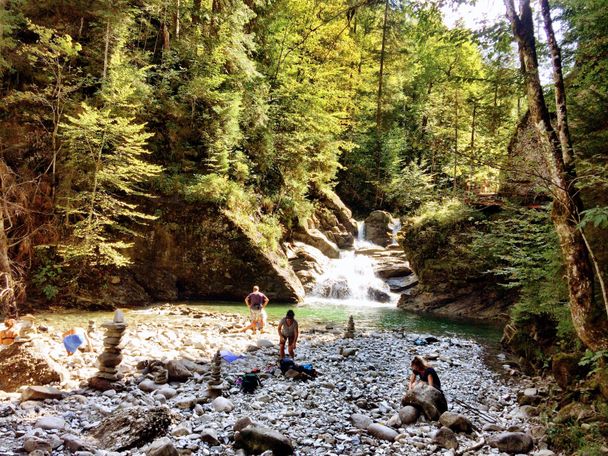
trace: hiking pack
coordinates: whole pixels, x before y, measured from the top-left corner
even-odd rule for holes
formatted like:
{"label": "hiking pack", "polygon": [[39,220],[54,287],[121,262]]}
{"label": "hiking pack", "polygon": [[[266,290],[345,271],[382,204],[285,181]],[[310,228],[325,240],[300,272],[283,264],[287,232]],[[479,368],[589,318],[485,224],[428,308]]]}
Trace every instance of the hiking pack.
{"label": "hiking pack", "polygon": [[311,378],[316,378],[318,374],[316,370],[314,369],[312,364],[305,364],[299,365],[295,363],[292,359],[288,358],[284,358],[280,360],[279,365],[280,369],[283,374],[290,370],[294,370],[307,376]]}
{"label": "hiking pack", "polygon": [[245,393],[250,394],[254,393],[257,387],[261,386],[261,382],[257,374],[253,372],[245,374],[241,376],[241,391]]}

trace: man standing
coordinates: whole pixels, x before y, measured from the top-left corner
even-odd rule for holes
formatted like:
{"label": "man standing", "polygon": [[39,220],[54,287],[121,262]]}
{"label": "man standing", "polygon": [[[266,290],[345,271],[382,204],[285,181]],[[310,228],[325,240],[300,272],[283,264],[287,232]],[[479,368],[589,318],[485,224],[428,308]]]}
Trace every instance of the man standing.
{"label": "man standing", "polygon": [[264,309],[269,301],[268,297],[259,291],[259,286],[255,285],[253,288],[253,292],[248,295],[245,299],[245,303],[250,310],[251,322],[249,326],[244,329],[245,330],[251,328],[255,334],[257,329],[262,331],[265,321],[265,313]]}

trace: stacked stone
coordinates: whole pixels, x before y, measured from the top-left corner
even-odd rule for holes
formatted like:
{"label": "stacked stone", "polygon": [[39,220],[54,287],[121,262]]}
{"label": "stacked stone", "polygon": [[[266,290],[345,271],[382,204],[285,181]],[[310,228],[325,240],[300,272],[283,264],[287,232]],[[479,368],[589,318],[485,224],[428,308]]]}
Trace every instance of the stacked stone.
{"label": "stacked stone", "polygon": [[221,357],[219,349],[214,356],[212,360],[211,373],[211,377],[208,383],[208,396],[211,398],[215,398],[221,396],[223,391],[224,387],[221,376]]}
{"label": "stacked stone", "polygon": [[353,316],[351,315],[349,318],[346,330],[344,336],[344,338],[354,338],[354,333],[355,329]]}
{"label": "stacked stone", "polygon": [[104,351],[98,358],[98,365],[99,371],[95,377],[107,380],[111,382],[116,382],[119,378],[117,373],[117,369],[122,359],[121,349],[119,346],[122,337],[128,325],[124,322],[124,316],[121,311],[117,310],[115,314],[112,322],[106,322],[100,326],[106,330],[103,344],[104,346]]}

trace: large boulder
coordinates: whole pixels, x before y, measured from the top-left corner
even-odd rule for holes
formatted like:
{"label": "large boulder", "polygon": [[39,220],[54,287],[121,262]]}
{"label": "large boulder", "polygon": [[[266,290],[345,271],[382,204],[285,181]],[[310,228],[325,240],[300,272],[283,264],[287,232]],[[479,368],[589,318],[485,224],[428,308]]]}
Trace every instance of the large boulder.
{"label": "large boulder", "polygon": [[455,432],[460,432],[471,433],[473,429],[471,421],[465,416],[450,412],[445,411],[440,417],[439,421],[442,425],[450,429]]}
{"label": "large boulder", "polygon": [[38,344],[29,342],[27,343],[15,343],[7,347],[0,351],[0,390],[8,392],[13,392],[23,385],[44,385],[52,383],[59,382],[67,377],[65,370],[49,359],[49,358]]}
{"label": "large boulder", "polygon": [[491,437],[489,441],[490,446],[498,449],[503,452],[511,454],[524,454],[529,452],[533,446],[533,440],[530,435],[520,432],[503,432]]}
{"label": "large boulder", "polygon": [[321,231],[315,228],[309,228],[301,227],[298,231],[294,232],[292,236],[295,241],[303,242],[316,248],[329,258],[337,259],[341,255],[338,246],[327,238]]}
{"label": "large boulder", "polygon": [[165,198],[149,202],[148,211],[161,213],[160,218],[151,224],[151,231],[136,240],[133,253],[138,259],[130,269],[136,281],[144,287],[152,300],[164,300],[169,290],[171,299],[223,299],[240,301],[250,292],[253,285],[258,284],[272,301],[297,302],[303,300],[304,290],[298,278],[289,266],[285,253],[279,247],[271,248],[256,228],[259,223],[252,213],[246,221],[240,220],[246,216],[237,215],[212,205],[198,204],[186,204],[182,201]]}
{"label": "large boulder", "polygon": [[316,198],[321,202],[321,204],[331,211],[345,230],[353,236],[357,235],[358,230],[356,221],[353,219],[351,211],[333,191],[327,190],[321,190],[317,189],[315,193]]}
{"label": "large boulder", "polygon": [[244,449],[249,454],[260,454],[266,451],[270,450],[275,456],[292,455],[294,451],[293,445],[289,438],[276,431],[266,427],[253,424],[251,424],[234,433],[235,447]]}
{"label": "large boulder", "polygon": [[301,242],[294,242],[289,251],[288,257],[290,265],[301,282],[306,291],[311,291],[320,276],[323,274],[324,268],[328,260],[326,256],[317,248]]}
{"label": "large boulder", "polygon": [[135,448],[138,448],[166,434],[172,420],[171,412],[168,407],[163,406],[161,407],[134,407],[122,410],[114,413],[105,418],[99,426],[93,431],[92,436],[97,439],[102,448],[114,451],[124,451]]}
{"label": "large boulder", "polygon": [[392,218],[388,212],[377,210],[370,213],[368,217],[365,220],[365,239],[373,243],[384,247],[390,244],[392,240],[391,230]]}
{"label": "large boulder", "polygon": [[447,411],[447,403],[444,394],[435,388],[424,383],[418,383],[415,387],[407,392],[402,399],[401,404],[402,406],[411,405],[421,410],[428,419],[435,421],[437,421],[443,412]]}

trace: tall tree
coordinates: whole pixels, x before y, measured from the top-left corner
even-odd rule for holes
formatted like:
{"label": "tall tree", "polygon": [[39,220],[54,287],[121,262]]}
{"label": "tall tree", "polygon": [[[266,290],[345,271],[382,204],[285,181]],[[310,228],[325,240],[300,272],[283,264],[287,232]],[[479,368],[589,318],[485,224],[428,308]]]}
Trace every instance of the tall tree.
{"label": "tall tree", "polygon": [[[514,36],[517,41],[525,75],[529,108],[538,132],[550,159],[553,200],[552,219],[559,238],[567,272],[571,314],[575,329],[579,337],[587,347],[596,350],[608,348],[608,320],[605,310],[594,301],[594,279],[592,266],[582,234],[578,226],[582,204],[574,183],[575,168],[568,141],[562,143],[552,124],[540,80],[532,11],[529,0],[519,0],[520,11],[515,10],[514,0],[504,0]],[[561,61],[553,57],[553,67],[557,82],[561,73]],[[567,116],[560,115],[561,130],[567,131]],[[546,17],[547,30],[551,30],[551,19]],[[561,101],[565,112],[565,95]],[[564,91],[563,86],[555,88],[559,91]],[[557,47],[554,39],[552,46]]]}

